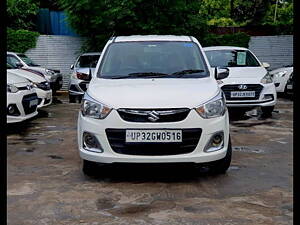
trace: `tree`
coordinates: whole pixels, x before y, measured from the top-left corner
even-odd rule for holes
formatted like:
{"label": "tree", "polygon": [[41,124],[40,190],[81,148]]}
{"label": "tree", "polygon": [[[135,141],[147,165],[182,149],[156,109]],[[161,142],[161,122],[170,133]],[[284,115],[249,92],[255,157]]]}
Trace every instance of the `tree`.
{"label": "tree", "polygon": [[9,27],[13,29],[24,29],[33,30],[35,29],[34,24],[35,17],[38,12],[39,7],[37,3],[35,1],[31,0],[7,0],[7,27]]}
{"label": "tree", "polygon": [[108,38],[113,35],[149,34],[168,34],[191,35],[196,36],[205,32],[206,27],[206,23],[199,13],[200,6],[201,1],[197,0],[100,0],[60,0],[61,6],[67,14],[69,23],[78,34],[88,37],[88,42],[89,50],[98,50],[102,48]]}

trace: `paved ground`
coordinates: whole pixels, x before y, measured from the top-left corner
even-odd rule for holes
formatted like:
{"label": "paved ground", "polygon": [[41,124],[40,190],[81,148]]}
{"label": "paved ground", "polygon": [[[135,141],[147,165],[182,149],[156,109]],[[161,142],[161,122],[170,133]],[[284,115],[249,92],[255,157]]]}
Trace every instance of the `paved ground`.
{"label": "paved ground", "polygon": [[264,119],[256,115],[256,111],[250,112],[243,120],[231,119],[231,133],[233,148],[233,158],[232,165],[227,174],[215,176],[187,167],[182,168],[141,166],[137,167],[122,167],[106,168],[101,171],[99,177],[91,178],[85,176],[81,171],[81,162],[77,152],[76,135],[76,123],[79,104],[69,104],[66,97],[58,96],[60,101],[43,110],[37,118],[19,126],[10,127],[8,141],[8,224],[13,225],[34,224],[38,225],[49,224],[66,224],[70,225],[87,224],[95,225],[116,224],[154,224],[231,225],[258,224],[271,225],[292,224],[293,212],[292,192],[293,140],[292,101],[281,98],[271,118]]}

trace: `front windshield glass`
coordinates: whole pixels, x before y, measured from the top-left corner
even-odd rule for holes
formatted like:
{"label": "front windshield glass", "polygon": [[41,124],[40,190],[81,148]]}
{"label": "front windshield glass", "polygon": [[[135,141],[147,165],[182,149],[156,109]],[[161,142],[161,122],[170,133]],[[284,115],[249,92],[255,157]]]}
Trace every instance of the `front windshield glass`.
{"label": "front windshield glass", "polygon": [[98,60],[100,56],[101,55],[87,55],[83,56],[80,56],[80,57],[77,62],[76,65],[76,67],[81,68],[90,68],[88,67],[94,68],[96,67]]}
{"label": "front windshield glass", "polygon": [[205,51],[205,53],[210,63],[211,67],[255,67],[260,66],[259,62],[257,61],[250,51],[244,50],[211,50],[209,51]]}
{"label": "front windshield glass", "polygon": [[29,66],[39,66],[39,65],[35,63],[28,57],[24,54],[18,54],[18,55],[22,60],[23,61]]}
{"label": "front windshield glass", "polygon": [[105,54],[104,58],[98,71],[97,76],[101,78],[126,78],[167,77],[174,78],[178,77],[187,78],[200,78],[209,76],[207,68],[199,48],[196,43],[190,42],[160,41],[142,41],[138,42],[118,42],[110,44]]}

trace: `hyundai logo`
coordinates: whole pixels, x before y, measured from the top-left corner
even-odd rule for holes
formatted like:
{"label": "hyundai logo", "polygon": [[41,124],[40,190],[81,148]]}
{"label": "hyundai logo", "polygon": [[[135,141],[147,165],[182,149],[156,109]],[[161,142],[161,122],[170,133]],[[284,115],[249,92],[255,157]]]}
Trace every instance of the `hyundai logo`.
{"label": "hyundai logo", "polygon": [[243,84],[242,84],[237,87],[241,90],[243,90],[247,89],[247,85]]}
{"label": "hyundai logo", "polygon": [[159,113],[155,111],[150,111],[152,112],[148,113],[148,119],[153,122],[154,122],[160,119],[158,116],[159,116]]}

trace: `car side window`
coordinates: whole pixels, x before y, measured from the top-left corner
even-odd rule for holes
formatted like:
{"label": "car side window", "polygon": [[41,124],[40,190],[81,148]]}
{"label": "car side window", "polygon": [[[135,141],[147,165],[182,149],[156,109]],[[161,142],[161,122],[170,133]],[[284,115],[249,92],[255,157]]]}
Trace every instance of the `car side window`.
{"label": "car side window", "polygon": [[7,62],[15,67],[16,67],[16,64],[20,62],[16,57],[12,56],[7,56]]}

